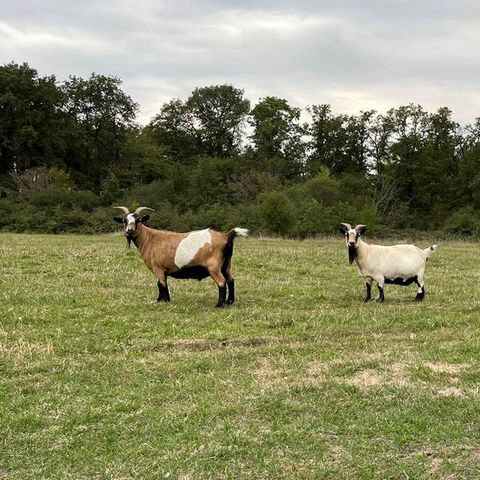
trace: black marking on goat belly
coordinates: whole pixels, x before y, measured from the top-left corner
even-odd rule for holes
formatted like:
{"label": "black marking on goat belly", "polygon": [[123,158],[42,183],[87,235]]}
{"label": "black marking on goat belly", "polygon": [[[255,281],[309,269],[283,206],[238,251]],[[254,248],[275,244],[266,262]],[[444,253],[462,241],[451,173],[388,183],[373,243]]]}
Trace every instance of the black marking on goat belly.
{"label": "black marking on goat belly", "polygon": [[401,277],[397,277],[393,279],[391,279],[385,278],[385,284],[393,284],[403,286],[407,286],[417,281],[417,276],[416,276],[405,279]]}
{"label": "black marking on goat belly", "polygon": [[169,276],[180,279],[196,279],[200,281],[209,276],[210,276],[208,269],[202,266],[188,266],[190,267],[185,267],[175,272],[166,274]]}

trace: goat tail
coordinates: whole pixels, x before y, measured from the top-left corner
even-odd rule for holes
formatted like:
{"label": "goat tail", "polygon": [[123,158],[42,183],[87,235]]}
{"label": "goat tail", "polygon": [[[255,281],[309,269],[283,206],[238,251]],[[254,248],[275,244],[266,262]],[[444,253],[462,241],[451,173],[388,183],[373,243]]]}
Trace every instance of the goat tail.
{"label": "goat tail", "polygon": [[433,245],[425,249],[424,250],[426,257],[427,260],[435,251],[437,249],[438,245]]}
{"label": "goat tail", "polygon": [[248,237],[249,231],[248,229],[237,227],[233,228],[235,229],[230,230],[227,234],[229,238],[233,239],[238,236],[244,237]]}

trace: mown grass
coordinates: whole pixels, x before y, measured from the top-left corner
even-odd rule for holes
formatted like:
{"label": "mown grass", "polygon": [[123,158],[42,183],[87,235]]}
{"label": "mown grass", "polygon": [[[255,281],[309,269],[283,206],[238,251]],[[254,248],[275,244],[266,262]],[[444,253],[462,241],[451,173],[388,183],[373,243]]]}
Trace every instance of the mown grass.
{"label": "mown grass", "polygon": [[127,251],[120,236],[55,236],[0,234],[0,478],[38,479],[101,478],[263,479],[267,478],[358,479],[477,479],[480,471],[479,269],[477,244],[443,243],[427,265],[426,302],[414,305],[415,287],[387,286],[385,304],[362,304],[363,285],[354,267],[348,267],[342,239],[310,241],[254,240],[236,241],[234,263],[239,303],[223,310],[213,309],[217,293],[212,281],[171,280],[172,304],[156,305],[156,283],[134,250]]}

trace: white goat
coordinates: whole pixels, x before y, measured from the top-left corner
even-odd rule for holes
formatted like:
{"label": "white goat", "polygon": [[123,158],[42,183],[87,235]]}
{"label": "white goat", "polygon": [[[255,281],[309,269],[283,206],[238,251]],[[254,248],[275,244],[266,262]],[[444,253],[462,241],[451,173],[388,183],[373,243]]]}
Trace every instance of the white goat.
{"label": "white goat", "polygon": [[418,287],[415,301],[420,302],[425,298],[424,279],[425,263],[436,249],[437,244],[422,250],[414,245],[396,245],[392,246],[372,245],[366,243],[360,238],[366,229],[366,225],[357,225],[354,229],[349,223],[342,223],[340,229],[345,236],[346,243],[348,250],[350,264],[355,261],[361,276],[365,279],[367,292],[364,298],[365,303],[371,299],[371,285],[373,281],[377,282],[379,291],[378,303],[384,302],[384,284],[393,284],[405,286],[415,282]]}

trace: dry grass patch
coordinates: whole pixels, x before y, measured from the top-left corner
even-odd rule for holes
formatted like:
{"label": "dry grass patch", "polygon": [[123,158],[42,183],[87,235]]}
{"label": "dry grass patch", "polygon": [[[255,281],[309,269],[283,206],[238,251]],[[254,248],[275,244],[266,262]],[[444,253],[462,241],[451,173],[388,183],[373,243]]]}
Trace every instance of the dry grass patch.
{"label": "dry grass patch", "polygon": [[447,387],[442,389],[438,391],[438,394],[442,396],[448,397],[465,398],[465,394],[462,389],[452,386],[451,387]]}
{"label": "dry grass patch", "polygon": [[407,365],[396,362],[389,365],[385,365],[380,369],[370,368],[366,368],[354,373],[354,374],[343,381],[346,383],[357,387],[363,391],[367,391],[373,388],[386,386],[403,387],[407,387],[413,383],[407,379],[405,372]]}
{"label": "dry grass patch", "polygon": [[425,365],[434,372],[437,373],[447,373],[453,375],[457,375],[461,373],[465,369],[469,368],[469,364],[460,364],[438,363],[434,363],[430,362]]}
{"label": "dry grass patch", "polygon": [[22,360],[26,358],[37,357],[43,358],[44,357],[50,357],[54,355],[54,348],[52,343],[50,342],[43,343],[27,341],[22,339],[19,339],[11,343],[4,340],[0,342],[0,358],[18,360]]}

